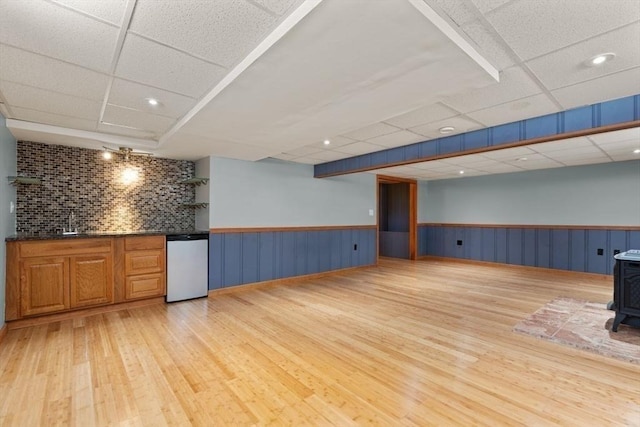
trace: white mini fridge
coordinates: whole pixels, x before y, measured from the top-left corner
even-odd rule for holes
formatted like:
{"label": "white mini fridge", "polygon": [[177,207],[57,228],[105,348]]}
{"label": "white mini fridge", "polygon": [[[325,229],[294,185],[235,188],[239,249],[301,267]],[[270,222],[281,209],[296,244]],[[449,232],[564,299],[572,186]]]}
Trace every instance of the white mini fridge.
{"label": "white mini fridge", "polygon": [[166,302],[173,302],[208,296],[208,232],[202,233],[166,235],[167,245],[167,291]]}

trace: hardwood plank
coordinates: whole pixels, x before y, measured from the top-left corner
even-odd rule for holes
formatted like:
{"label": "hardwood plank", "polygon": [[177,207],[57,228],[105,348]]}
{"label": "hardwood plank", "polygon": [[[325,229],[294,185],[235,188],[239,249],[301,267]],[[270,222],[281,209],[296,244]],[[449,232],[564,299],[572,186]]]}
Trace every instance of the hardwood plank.
{"label": "hardwood plank", "polygon": [[213,294],[208,298],[169,304],[156,304],[109,312],[87,311],[85,317],[61,318],[52,323],[9,330],[0,346],[0,423],[4,425],[232,425],[634,425],[640,424],[640,366],[511,332],[514,324],[559,295],[604,303],[612,298],[612,277],[511,266],[431,260],[410,261],[382,259],[378,266],[290,282],[297,286],[272,285]]}

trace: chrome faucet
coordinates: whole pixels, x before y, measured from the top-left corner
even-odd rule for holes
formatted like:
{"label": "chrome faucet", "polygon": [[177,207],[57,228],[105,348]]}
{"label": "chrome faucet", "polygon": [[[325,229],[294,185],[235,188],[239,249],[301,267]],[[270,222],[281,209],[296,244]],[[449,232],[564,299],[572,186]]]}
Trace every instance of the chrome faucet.
{"label": "chrome faucet", "polygon": [[76,225],[75,215],[73,211],[71,211],[69,216],[68,223],[68,228],[63,228],[63,234],[68,235],[78,234],[77,226]]}

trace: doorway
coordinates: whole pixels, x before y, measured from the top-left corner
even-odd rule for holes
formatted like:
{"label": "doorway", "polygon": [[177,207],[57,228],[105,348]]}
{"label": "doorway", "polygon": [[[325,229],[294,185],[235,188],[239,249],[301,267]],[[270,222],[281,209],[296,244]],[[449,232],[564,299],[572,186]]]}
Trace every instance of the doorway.
{"label": "doorway", "polygon": [[378,175],[377,179],[378,199],[378,254],[380,256],[416,260],[417,234],[417,184],[415,180]]}

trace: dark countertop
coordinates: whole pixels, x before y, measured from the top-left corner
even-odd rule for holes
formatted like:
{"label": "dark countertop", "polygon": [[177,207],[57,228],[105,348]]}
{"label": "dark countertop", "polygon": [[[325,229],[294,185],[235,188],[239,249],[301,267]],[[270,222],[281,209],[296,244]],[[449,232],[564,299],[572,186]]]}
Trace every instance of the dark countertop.
{"label": "dark countertop", "polygon": [[45,240],[79,239],[86,238],[113,237],[139,236],[168,235],[195,234],[208,234],[208,230],[141,230],[137,231],[108,231],[80,232],[77,234],[71,234],[67,235],[59,233],[19,233],[5,237],[5,242],[18,241]]}

